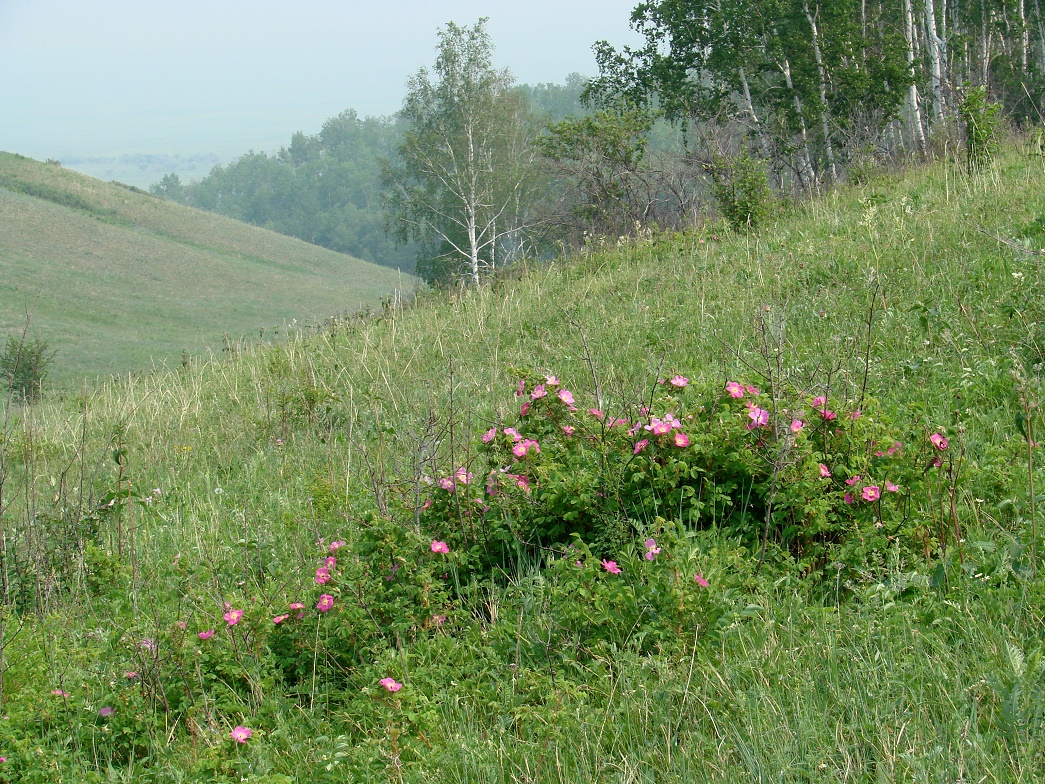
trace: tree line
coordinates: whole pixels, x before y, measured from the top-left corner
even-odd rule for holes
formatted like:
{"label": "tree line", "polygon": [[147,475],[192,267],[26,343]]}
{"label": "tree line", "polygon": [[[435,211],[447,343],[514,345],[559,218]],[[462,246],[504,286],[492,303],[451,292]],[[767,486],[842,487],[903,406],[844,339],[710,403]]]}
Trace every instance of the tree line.
{"label": "tree line", "polygon": [[653,107],[674,122],[697,128],[712,148],[736,146],[735,135],[767,162],[779,186],[802,190],[842,179],[849,167],[886,155],[926,152],[957,118],[969,91],[985,87],[1015,122],[1039,121],[1045,82],[1045,31],[1040,0],[775,0],[753,3],[742,0],[664,0],[641,3],[632,14],[632,24],[646,39],[643,47],[618,51],[603,41],[595,46],[601,74],[591,83],[586,97],[596,102],[628,101],[638,106]]}
{"label": "tree line", "polygon": [[209,175],[196,182],[183,184],[175,173],[167,175],[150,189],[154,194],[305,240],[305,241],[391,267],[412,268],[415,249],[399,246],[385,231],[380,174],[382,159],[394,156],[402,133],[402,123],[397,118],[359,117],[355,111],[349,110],[327,120],[317,134],[294,133],[289,145],[272,154],[251,151],[225,166],[216,166]]}
{"label": "tree line", "polygon": [[402,109],[394,118],[360,118],[350,110],[328,121],[316,136],[297,135],[277,154],[250,153],[188,186],[168,174],[152,192],[386,265],[412,268],[428,282],[479,281],[521,257],[544,257],[602,236],[620,237],[650,228],[675,229],[691,225],[713,212],[739,228],[755,226],[766,212],[771,192],[797,194],[856,177],[885,159],[933,154],[972,128],[974,145],[999,106],[1013,123],[1039,122],[1045,87],[1045,29],[1039,0],[656,0],[639,4],[630,18],[645,43],[620,50],[603,41],[594,45],[600,73],[590,81],[574,75],[563,85],[518,86],[506,69],[496,67],[485,19],[468,28],[450,23],[440,30],[435,64],[410,78]]}

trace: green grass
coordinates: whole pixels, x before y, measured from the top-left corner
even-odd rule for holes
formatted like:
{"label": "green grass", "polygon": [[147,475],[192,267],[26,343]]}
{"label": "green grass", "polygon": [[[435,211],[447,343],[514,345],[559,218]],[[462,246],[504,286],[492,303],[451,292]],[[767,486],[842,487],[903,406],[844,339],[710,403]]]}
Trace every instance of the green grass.
{"label": "green grass", "polygon": [[[1028,572],[1031,532],[1026,444],[1016,424],[1022,395],[1041,400],[1041,259],[997,240],[1037,239],[1045,209],[1045,162],[1016,148],[972,178],[947,161],[843,190],[787,210],[758,236],[695,233],[601,248],[549,265],[521,268],[484,289],[426,296],[417,304],[275,346],[250,347],[229,361],[197,360],[185,369],[112,383],[36,406],[10,425],[5,441],[4,525],[13,605],[4,617],[4,718],[0,720],[0,780],[35,781],[732,782],[1038,781],[1045,777],[1044,581]],[[943,428],[965,455],[955,503],[965,541],[961,556],[897,544],[864,565],[811,580],[778,551],[758,570],[756,552],[709,521],[678,544],[712,583],[685,634],[649,645],[640,628],[590,640],[561,619],[584,613],[598,630],[601,607],[568,600],[568,587],[522,555],[501,580],[451,581],[448,624],[391,628],[341,671],[325,667],[381,609],[339,594],[339,623],[323,625],[314,612],[291,650],[279,648],[270,618],[295,597],[316,597],[317,539],[345,538],[364,565],[375,514],[420,472],[451,469],[492,421],[514,421],[518,370],[555,374],[582,399],[611,413],[631,410],[675,371],[711,384],[769,377],[812,389],[829,375],[838,398],[856,399],[865,384],[885,417],[928,432]],[[128,480],[143,494],[162,487],[162,496],[119,520],[98,508]],[[141,695],[166,683],[166,700],[213,675],[204,696],[183,712],[166,711]],[[432,534],[413,530],[414,518],[392,520],[406,566]],[[304,675],[291,685],[276,670],[317,640],[325,655],[301,659]],[[228,634],[221,618],[224,600],[247,609],[246,633]],[[250,743],[235,748],[227,734],[238,723],[255,728]],[[387,675],[407,684],[394,698],[376,684]],[[124,686],[123,670],[145,672],[143,687]],[[207,648],[193,634],[206,627],[220,630]],[[1037,455],[1031,471],[1038,493],[1045,484]],[[100,705],[118,708],[109,724],[96,719]],[[142,639],[159,640],[158,655],[143,653]]]}
{"label": "green grass", "polygon": [[75,387],[85,379],[148,368],[152,363],[178,364],[183,351],[195,354],[221,350],[226,335],[235,341],[271,336],[296,321],[299,325],[377,305],[394,289],[413,289],[412,277],[268,231],[150,197],[145,193],[10,154],[0,152],[0,330],[20,331],[27,311],[32,315],[32,329],[45,337],[58,352],[52,377],[60,384]]}

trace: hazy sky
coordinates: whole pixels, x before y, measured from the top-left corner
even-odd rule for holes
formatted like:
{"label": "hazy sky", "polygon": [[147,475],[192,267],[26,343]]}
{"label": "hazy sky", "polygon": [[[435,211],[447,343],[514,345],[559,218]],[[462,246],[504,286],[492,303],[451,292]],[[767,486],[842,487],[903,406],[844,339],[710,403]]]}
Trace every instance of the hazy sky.
{"label": "hazy sky", "polygon": [[487,15],[498,66],[507,66],[522,82],[562,81],[569,72],[595,73],[591,44],[602,38],[619,45],[637,41],[627,22],[637,0],[529,0],[357,2],[353,0],[177,0],[0,0],[0,149],[40,159],[137,153],[217,153],[225,159],[249,150],[274,150],[299,129],[314,134],[325,119],[351,107],[362,115],[391,113],[399,109],[407,76],[433,62],[437,28],[450,20],[466,26]]}

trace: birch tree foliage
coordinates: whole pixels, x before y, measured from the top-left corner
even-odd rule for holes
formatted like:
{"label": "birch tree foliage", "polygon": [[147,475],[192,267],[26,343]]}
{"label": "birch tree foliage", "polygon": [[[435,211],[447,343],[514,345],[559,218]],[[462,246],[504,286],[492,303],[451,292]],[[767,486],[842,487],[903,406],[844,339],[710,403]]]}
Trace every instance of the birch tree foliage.
{"label": "birch tree foliage", "polygon": [[630,233],[636,225],[654,220],[655,195],[648,158],[649,136],[654,121],[650,111],[621,106],[617,110],[603,109],[583,117],[565,119],[549,127],[547,134],[536,140],[537,151],[557,170],[555,180],[561,184],[558,196],[562,204],[556,221],[575,242],[587,236],[617,236]]}
{"label": "birch tree foliage", "polygon": [[754,3],[743,0],[648,0],[635,8],[631,24],[647,39],[643,48],[618,50],[603,42],[595,46],[601,74],[590,85],[588,97],[598,103],[624,95],[632,102],[655,103],[666,116],[680,122],[728,121],[745,125],[763,155],[783,161],[799,181],[835,175],[837,158],[845,158],[854,139],[865,138],[868,125],[879,126],[896,115],[912,79],[900,13],[868,0],[770,0]]}
{"label": "birch tree foliage", "polygon": [[464,278],[476,285],[499,264],[507,263],[523,252],[534,188],[532,139],[536,132],[525,99],[513,90],[510,72],[492,66],[492,45],[483,19],[468,29],[449,22],[440,32],[434,71],[422,69],[410,79],[401,114],[407,126],[394,163],[386,163],[384,179],[390,228],[399,241],[417,240],[422,246],[417,271],[430,281]]}

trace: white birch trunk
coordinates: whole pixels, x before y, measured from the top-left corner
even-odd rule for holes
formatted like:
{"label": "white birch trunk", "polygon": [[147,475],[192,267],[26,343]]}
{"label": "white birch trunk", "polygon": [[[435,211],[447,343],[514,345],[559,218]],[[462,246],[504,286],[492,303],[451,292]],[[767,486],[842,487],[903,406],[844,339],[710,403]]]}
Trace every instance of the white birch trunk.
{"label": "white birch trunk", "polygon": [[930,59],[931,89],[933,96],[933,111],[934,119],[938,121],[944,117],[943,73],[944,49],[944,43],[938,34],[937,29],[934,0],[925,0],[925,15],[926,43]]}
{"label": "white birch trunk", "polygon": [[[909,128],[912,141],[920,154],[925,150],[925,138],[919,104],[917,85],[913,80],[908,89],[907,100],[907,108]],[[904,0],[905,20],[905,32],[908,46],[907,59],[908,65],[912,75],[916,75],[915,69],[916,55],[915,49],[916,33],[914,22],[914,12],[912,0]]]}
{"label": "white birch trunk", "polygon": [[819,89],[821,104],[821,131],[823,136],[832,182],[837,181],[838,177],[833,147],[830,135],[830,118],[827,100],[827,88],[826,71],[819,42],[819,31],[814,15],[810,12],[808,3],[804,2],[803,6],[805,14],[811,28],[815,60],[817,65],[819,81]]}
{"label": "white birch trunk", "polygon": [[1029,51],[1030,47],[1029,28],[1026,18],[1026,13],[1025,0],[1018,0],[1018,13],[1020,24],[1020,62],[1023,73],[1027,72],[1029,61]]}
{"label": "white birch trunk", "polygon": [[739,69],[739,73],[742,83],[742,89],[745,106],[747,112],[756,126],[760,125],[760,121],[754,107],[750,91],[748,79],[747,79],[745,70],[742,65]]}
{"label": "white birch trunk", "polygon": [[987,6],[986,0],[981,0],[981,38],[980,83],[987,86],[989,78],[990,46],[990,27],[989,25],[991,13]]}
{"label": "white birch trunk", "polygon": [[1035,14],[1036,22],[1039,38],[1039,66],[1040,70],[1045,71],[1045,20],[1042,19],[1042,14],[1040,0],[1035,0]]}
{"label": "white birch trunk", "polygon": [[467,126],[467,140],[469,183],[466,211],[466,229],[468,237],[469,264],[471,277],[474,285],[478,286],[481,280],[480,273],[478,223],[479,196],[478,189],[478,165],[476,159],[474,128],[470,121]]}
{"label": "white birch trunk", "polygon": [[[798,166],[799,178],[803,187],[810,187],[815,184],[816,178],[812,167],[808,143],[808,134],[803,112],[803,106],[800,98],[794,89],[789,60],[785,57],[780,66],[785,79],[786,86],[790,90],[800,124],[800,133],[802,140],[802,147],[798,157]],[[773,35],[777,35],[775,29]]]}

